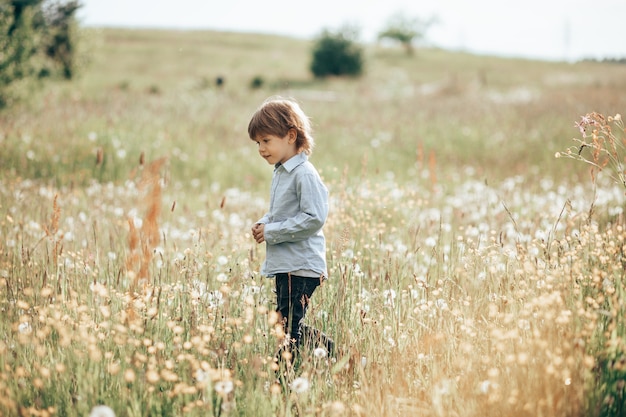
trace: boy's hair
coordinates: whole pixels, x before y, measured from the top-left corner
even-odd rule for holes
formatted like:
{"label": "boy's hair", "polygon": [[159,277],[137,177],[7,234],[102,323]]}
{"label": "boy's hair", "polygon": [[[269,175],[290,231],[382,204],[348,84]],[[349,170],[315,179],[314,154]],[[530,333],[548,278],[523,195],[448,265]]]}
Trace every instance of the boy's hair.
{"label": "boy's hair", "polygon": [[296,141],[296,149],[300,152],[311,155],[314,145],[314,140],[309,119],[302,110],[295,100],[278,96],[274,96],[265,100],[253,115],[249,123],[248,130],[249,137],[254,141],[260,136],[266,134],[283,137],[287,135],[290,129],[295,129],[297,134]]}

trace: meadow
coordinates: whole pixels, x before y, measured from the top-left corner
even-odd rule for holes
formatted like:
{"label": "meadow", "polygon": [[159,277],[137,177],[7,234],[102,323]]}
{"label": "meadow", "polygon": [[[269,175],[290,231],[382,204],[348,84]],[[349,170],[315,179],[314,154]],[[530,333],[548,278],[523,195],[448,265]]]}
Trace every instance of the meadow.
{"label": "meadow", "polygon": [[[308,71],[311,41],[264,35],[200,31],[85,29],[81,49],[82,76],[70,83],[49,83],[23,103],[0,114],[0,414],[8,416],[86,416],[99,404],[122,416],[608,416],[624,414],[626,379],[624,177],[624,128],[620,114],[626,107],[626,66],[594,62],[565,63],[496,58],[426,48],[409,57],[399,48],[367,45],[365,75],[356,79],[313,80]],[[331,193],[331,211],[326,228],[330,279],[314,294],[306,321],[331,335],[340,347],[332,358],[317,350],[304,353],[300,367],[284,385],[276,383],[273,360],[280,334],[273,311],[272,281],[258,275],[265,248],[255,244],[248,230],[267,208],[272,171],[247,136],[248,119],[266,97],[277,94],[296,98],[313,121],[317,145],[312,157]]]}

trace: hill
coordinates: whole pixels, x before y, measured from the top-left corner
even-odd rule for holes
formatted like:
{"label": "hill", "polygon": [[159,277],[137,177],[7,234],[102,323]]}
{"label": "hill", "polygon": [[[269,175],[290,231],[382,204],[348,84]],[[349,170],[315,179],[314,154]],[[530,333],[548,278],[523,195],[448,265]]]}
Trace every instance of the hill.
{"label": "hill", "polygon": [[[84,164],[84,159],[95,153],[94,145],[85,138],[97,136],[108,156],[123,142],[128,158],[169,156],[173,175],[182,178],[206,177],[206,166],[211,166],[220,181],[234,186],[242,180],[229,167],[249,165],[250,152],[245,131],[249,115],[266,96],[277,94],[292,96],[299,100],[313,119],[320,146],[314,156],[330,176],[334,170],[359,175],[364,160],[373,173],[392,172],[398,180],[409,180],[427,159],[435,160],[441,177],[468,165],[490,181],[518,175],[569,177],[570,165],[554,161],[555,152],[564,148],[576,134],[573,123],[590,110],[612,115],[623,110],[626,67],[617,64],[548,62],[472,55],[433,49],[418,50],[414,56],[408,56],[400,49],[367,44],[365,75],[358,79],[314,80],[309,71],[311,41],[275,36],[205,31],[105,29],[84,29],[82,78],[72,83],[53,85],[26,106],[1,114],[2,135],[9,150],[0,161],[13,175],[66,178],[76,181],[92,175],[91,158]],[[26,148],[17,138],[28,134],[38,154],[38,167],[17,157]],[[112,157],[106,171],[97,173],[100,178],[121,179],[129,172]],[[71,171],[59,170],[58,161],[62,161]],[[251,169],[250,181],[262,173]],[[253,81],[261,87],[251,88]]]}

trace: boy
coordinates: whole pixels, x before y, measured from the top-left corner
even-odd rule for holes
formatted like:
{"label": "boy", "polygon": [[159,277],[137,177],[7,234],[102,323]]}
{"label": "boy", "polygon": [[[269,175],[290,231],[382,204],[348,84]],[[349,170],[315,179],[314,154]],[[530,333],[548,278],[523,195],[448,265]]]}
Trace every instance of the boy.
{"label": "boy", "polygon": [[333,342],[317,330],[302,324],[310,298],[315,290],[327,277],[325,237],[322,230],[328,215],[328,191],[315,168],[308,160],[314,146],[309,119],[295,101],[279,97],[272,97],[264,102],[253,115],[248,127],[248,133],[251,139],[257,143],[260,156],[275,167],[271,186],[269,211],[251,228],[256,243],[266,243],[266,257],[261,270],[262,275],[275,278],[277,305],[277,310],[283,322],[288,339],[286,344],[292,356],[304,340],[308,343],[321,343],[328,353],[332,353]]}

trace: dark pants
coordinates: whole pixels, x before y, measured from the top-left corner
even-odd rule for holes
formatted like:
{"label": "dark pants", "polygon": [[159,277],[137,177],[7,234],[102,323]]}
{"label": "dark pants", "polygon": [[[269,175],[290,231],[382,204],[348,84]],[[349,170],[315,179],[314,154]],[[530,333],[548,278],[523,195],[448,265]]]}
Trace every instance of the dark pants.
{"label": "dark pants", "polygon": [[318,330],[302,324],[311,297],[316,288],[322,283],[320,278],[303,277],[284,273],[275,275],[276,283],[277,311],[282,315],[285,333],[289,334],[290,340],[290,348],[295,351],[303,343],[312,347],[323,346],[331,355],[333,347],[333,341]]}
{"label": "dark pants", "polygon": [[288,274],[276,274],[276,284],[277,310],[282,316],[285,333],[289,334],[292,342],[295,346],[298,346],[302,337],[301,330],[301,323],[306,313],[310,298],[315,290],[320,284],[320,280],[315,278],[304,277]]}

